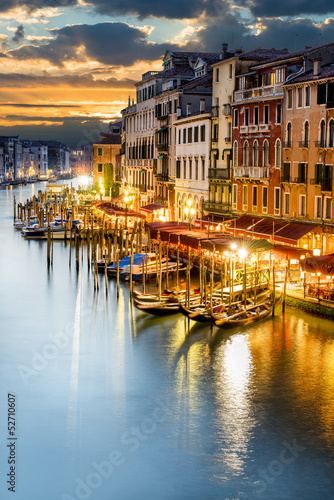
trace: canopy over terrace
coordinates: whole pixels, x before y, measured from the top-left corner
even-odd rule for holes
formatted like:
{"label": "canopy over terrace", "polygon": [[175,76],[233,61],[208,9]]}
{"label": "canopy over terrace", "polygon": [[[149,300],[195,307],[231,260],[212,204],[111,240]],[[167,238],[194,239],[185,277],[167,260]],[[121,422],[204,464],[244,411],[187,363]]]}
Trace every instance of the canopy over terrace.
{"label": "canopy over terrace", "polygon": [[151,238],[156,239],[159,237],[162,241],[177,245],[180,244],[197,250],[202,249],[212,251],[214,246],[217,251],[231,250],[233,243],[238,249],[242,248],[248,251],[248,253],[269,251],[274,246],[265,239],[253,240],[247,237],[235,237],[232,235],[220,232],[216,232],[212,233],[212,237],[208,238],[207,231],[196,230],[188,231],[188,224],[183,223],[171,225],[173,223],[161,223],[157,222],[146,224],[150,230]]}
{"label": "canopy over terrace", "polygon": [[257,237],[265,237],[266,239],[273,238],[275,242],[279,242],[289,244],[296,246],[299,239],[306,235],[308,233],[316,229],[315,225],[299,222],[292,222],[255,217],[246,215],[242,216],[227,228],[228,231],[234,233]]}
{"label": "canopy over terrace", "polygon": [[321,273],[330,276],[334,276],[334,254],[329,254],[331,255],[317,256],[308,257],[301,261],[301,267],[303,271],[315,273]]}
{"label": "canopy over terrace", "polygon": [[159,210],[167,208],[166,205],[158,204],[148,204],[150,205],[146,205],[139,208],[140,211],[143,211],[148,213],[152,213]]}
{"label": "canopy over terrace", "polygon": [[[116,216],[125,216],[125,214],[126,210],[115,205],[110,202],[106,201],[100,201],[92,203],[92,207],[93,205],[97,210],[101,210],[103,212],[107,215],[118,217]],[[132,210],[128,209],[127,212],[127,217],[145,218],[146,216],[143,214],[136,212]]]}

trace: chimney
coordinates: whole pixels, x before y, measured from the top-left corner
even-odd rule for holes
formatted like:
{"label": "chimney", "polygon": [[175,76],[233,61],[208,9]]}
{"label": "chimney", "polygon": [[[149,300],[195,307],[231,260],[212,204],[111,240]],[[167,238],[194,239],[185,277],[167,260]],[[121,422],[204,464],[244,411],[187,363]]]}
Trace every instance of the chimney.
{"label": "chimney", "polygon": [[228,43],[222,43],[222,51],[220,57],[220,59],[224,60],[225,58],[226,60],[227,56]]}
{"label": "chimney", "polygon": [[132,99],[132,106],[134,106],[134,99]]}
{"label": "chimney", "polygon": [[181,106],[178,106],[177,109],[177,118],[181,118],[182,113],[182,109]]}
{"label": "chimney", "polygon": [[129,108],[131,104],[131,100],[129,95],[128,102],[128,106]]}
{"label": "chimney", "polygon": [[187,103],[186,106],[186,114],[188,117],[191,113],[191,103]]}
{"label": "chimney", "polygon": [[235,56],[237,56],[241,54],[242,54],[243,50],[241,49],[235,49]]}
{"label": "chimney", "polygon": [[320,58],[315,58],[313,61],[313,77],[316,78],[320,75],[321,71],[321,63],[322,59],[319,57]]}
{"label": "chimney", "polygon": [[202,98],[200,100],[200,112],[201,114],[205,112],[205,100],[206,99]]}

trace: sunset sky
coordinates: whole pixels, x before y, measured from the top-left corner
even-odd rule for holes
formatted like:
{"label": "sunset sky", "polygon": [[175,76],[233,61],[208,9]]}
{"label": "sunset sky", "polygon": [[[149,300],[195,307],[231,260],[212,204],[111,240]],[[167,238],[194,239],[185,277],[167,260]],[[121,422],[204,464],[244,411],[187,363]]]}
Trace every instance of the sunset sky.
{"label": "sunset sky", "polygon": [[161,69],[161,57],[167,48],[174,50],[220,52],[222,42],[228,42],[229,49],[240,48],[248,50],[258,47],[288,48],[293,51],[334,41],[334,8],[332,0],[280,0],[168,0],[95,0],[88,2],[81,0],[0,0],[0,135],[20,135],[20,139],[58,139],[73,147],[95,140],[111,119],[120,115],[120,110],[126,106],[128,96],[135,97],[133,84],[145,71]]}

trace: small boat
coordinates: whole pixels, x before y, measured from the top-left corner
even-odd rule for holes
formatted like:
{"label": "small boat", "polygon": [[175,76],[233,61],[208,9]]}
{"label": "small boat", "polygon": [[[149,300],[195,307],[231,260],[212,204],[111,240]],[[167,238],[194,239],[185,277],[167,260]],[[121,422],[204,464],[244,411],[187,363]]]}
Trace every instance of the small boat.
{"label": "small boat", "polygon": [[180,307],[179,303],[167,302],[142,302],[136,299],[134,301],[136,308],[140,310],[154,315],[161,316],[169,315],[181,312],[180,311]]}
{"label": "small boat", "polygon": [[[204,303],[190,304],[187,308],[184,304],[180,303],[180,312],[188,318],[201,323],[212,323],[211,311],[211,307]],[[220,304],[212,307],[213,313],[220,313],[226,308],[225,304]]]}
{"label": "small boat", "polygon": [[[119,261],[119,265],[120,277],[130,269],[131,256],[129,255]],[[139,254],[133,254],[133,265],[138,264],[147,258],[145,253],[141,253]],[[117,272],[117,262],[113,262],[107,266],[107,272],[112,275],[116,276]],[[99,269],[104,271],[105,263],[104,259],[97,262],[98,268]],[[148,254],[149,258],[155,258],[155,254]]]}
{"label": "small boat", "polygon": [[22,231],[22,235],[27,239],[46,239],[47,237],[47,228],[43,227],[27,227]]}
{"label": "small boat", "polygon": [[242,309],[242,306],[236,306],[231,308],[226,312],[221,314],[219,313],[212,313],[212,319],[215,325],[221,328],[226,329],[244,326],[248,325],[256,321],[263,319],[271,314],[272,312],[273,305],[277,306],[281,299],[281,294],[275,298],[275,304],[273,304],[273,300],[270,296],[266,301]]}

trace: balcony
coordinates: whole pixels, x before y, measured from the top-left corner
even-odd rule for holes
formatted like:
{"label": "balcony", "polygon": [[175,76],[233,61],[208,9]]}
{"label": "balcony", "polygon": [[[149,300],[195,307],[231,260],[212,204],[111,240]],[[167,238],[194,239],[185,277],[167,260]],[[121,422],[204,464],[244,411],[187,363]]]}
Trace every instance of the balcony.
{"label": "balcony", "polygon": [[286,141],[284,141],[283,144],[283,148],[287,149],[291,149],[292,147],[292,141],[290,140]]}
{"label": "balcony", "polygon": [[234,102],[256,99],[267,97],[278,96],[283,96],[283,85],[269,85],[271,86],[259,87],[251,89],[245,89],[239,90],[234,92]]}
{"label": "balcony", "polygon": [[230,169],[226,168],[209,168],[208,178],[211,179],[218,179],[216,180],[224,179],[226,180],[231,179],[230,174]]}
{"label": "balcony", "polygon": [[143,193],[147,192],[147,188],[146,184],[139,184],[139,192]]}
{"label": "balcony", "polygon": [[228,102],[227,104],[224,104],[222,108],[222,112],[223,116],[231,116],[231,106]]}
{"label": "balcony", "polygon": [[257,125],[252,125],[244,126],[240,126],[240,132],[241,134],[252,133],[265,132],[269,132],[270,130],[270,125],[268,124],[261,124]]}
{"label": "balcony", "polygon": [[219,106],[213,106],[212,109],[212,113],[213,117],[219,117]]}
{"label": "balcony", "polygon": [[156,147],[157,147],[158,151],[161,151],[168,152],[168,143],[158,143]]}
{"label": "balcony", "polygon": [[265,167],[234,167],[234,177],[258,179],[262,179],[261,178],[265,179],[269,177],[269,169]]}
{"label": "balcony", "polygon": [[224,138],[226,143],[231,143],[232,141],[232,140],[231,136],[227,137]]}
{"label": "balcony", "polygon": [[159,121],[163,121],[168,119],[168,114],[166,115],[158,116],[155,118]]}
{"label": "balcony", "polygon": [[218,214],[222,214],[227,213],[231,211],[231,207],[230,203],[219,202],[213,201],[204,201],[203,204],[203,210],[209,212],[213,212]]}
{"label": "balcony", "polygon": [[291,179],[291,182],[299,184],[306,184],[307,181],[306,176],[297,176],[299,177],[295,177],[292,181]]}
{"label": "balcony", "polygon": [[299,141],[299,147],[302,149],[308,149],[309,147],[309,141],[307,140],[302,140],[304,141]]}
{"label": "balcony", "polygon": [[332,191],[332,179],[326,178],[321,180],[321,191]]}
{"label": "balcony", "polygon": [[281,182],[284,183],[284,182],[287,183],[291,182],[291,178],[290,173],[284,173],[284,171],[281,178]]}
{"label": "balcony", "polygon": [[315,147],[320,148],[326,148],[326,145],[325,140],[321,140],[319,141],[315,141]]}

